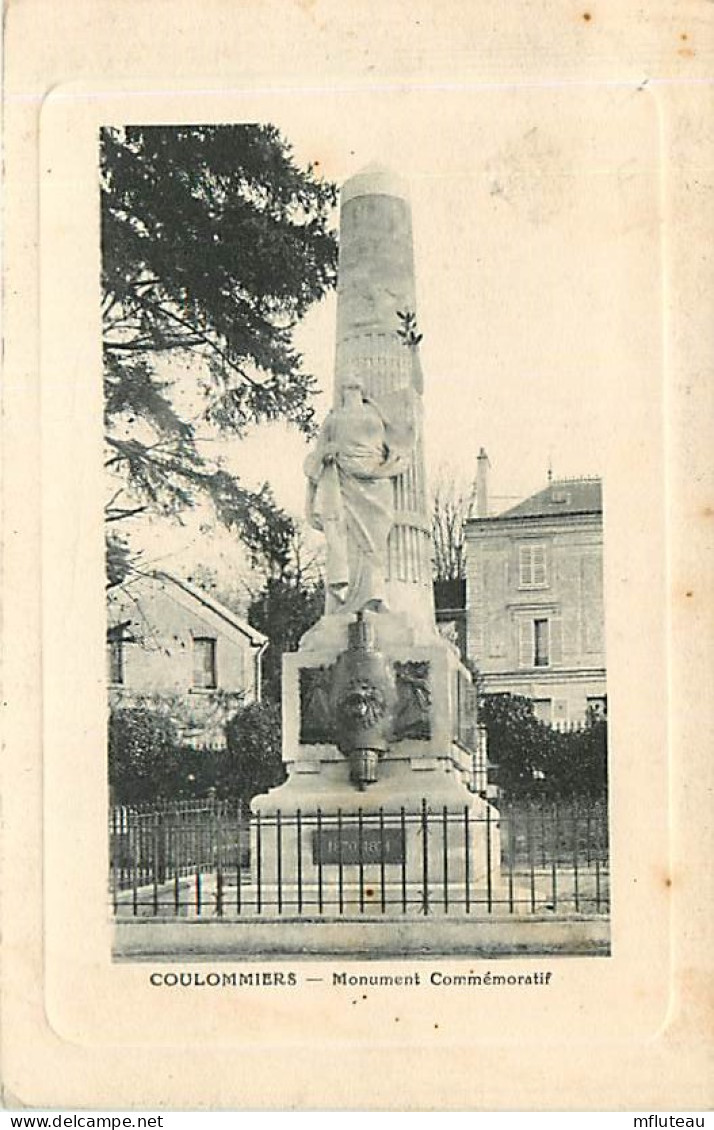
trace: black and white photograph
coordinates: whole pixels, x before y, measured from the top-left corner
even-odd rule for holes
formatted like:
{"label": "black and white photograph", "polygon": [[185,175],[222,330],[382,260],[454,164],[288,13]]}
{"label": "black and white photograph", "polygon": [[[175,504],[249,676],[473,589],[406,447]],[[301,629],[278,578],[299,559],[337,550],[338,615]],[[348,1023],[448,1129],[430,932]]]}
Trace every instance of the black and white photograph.
{"label": "black and white photograph", "polygon": [[707,918],[705,695],[684,706],[707,661],[686,627],[703,622],[704,554],[689,568],[689,541],[707,510],[698,445],[706,414],[697,404],[712,342],[693,283],[705,268],[702,20],[615,13],[613,5],[548,7],[511,6],[337,5],[325,0],[174,11],[97,3],[81,36],[67,37],[76,15],[24,0],[45,13],[42,43],[20,60],[21,2],[12,15],[5,418],[5,698],[9,704],[4,813],[4,1027],[11,1040],[7,1087],[27,1105],[209,1110],[562,1110],[697,1105],[706,1095],[706,981],[695,943]]}
{"label": "black and white photograph", "polygon": [[[609,953],[610,899],[606,648],[601,383],[609,345],[601,333],[619,266],[578,224],[579,211],[593,212],[599,178],[622,173],[595,165],[596,126],[585,142],[550,114],[510,103],[510,136],[492,137],[477,105],[426,152],[406,114],[403,158],[379,136],[354,139],[360,155],[371,145],[376,158],[339,180],[329,179],[319,158],[305,162],[278,125],[264,124],[105,127],[99,136],[105,422],[110,883],[118,957],[200,955],[203,925],[208,953],[341,955],[365,958]],[[474,143],[457,147],[455,127],[471,129]],[[616,216],[627,200],[625,190],[606,205]]]}

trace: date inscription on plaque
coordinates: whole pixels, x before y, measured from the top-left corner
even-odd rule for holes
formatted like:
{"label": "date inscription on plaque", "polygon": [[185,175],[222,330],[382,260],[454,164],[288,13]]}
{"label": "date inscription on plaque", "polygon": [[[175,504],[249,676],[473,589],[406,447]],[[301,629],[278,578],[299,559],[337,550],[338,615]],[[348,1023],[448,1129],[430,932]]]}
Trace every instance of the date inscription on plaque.
{"label": "date inscription on plaque", "polygon": [[362,827],[361,834],[358,826],[349,825],[341,829],[333,828],[324,828],[313,833],[312,847],[313,851],[313,863],[326,865],[375,864],[402,864],[404,860],[404,846],[401,828],[374,828]]}

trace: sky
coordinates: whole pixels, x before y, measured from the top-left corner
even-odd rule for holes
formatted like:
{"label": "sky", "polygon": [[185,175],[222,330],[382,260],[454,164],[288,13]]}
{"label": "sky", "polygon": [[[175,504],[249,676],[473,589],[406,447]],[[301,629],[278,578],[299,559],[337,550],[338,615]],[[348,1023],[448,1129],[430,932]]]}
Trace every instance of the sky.
{"label": "sky", "polygon": [[[425,383],[425,447],[428,477],[448,474],[466,485],[473,479],[479,447],[489,454],[491,510],[496,513],[546,485],[549,467],[555,478],[601,475],[607,480],[610,464],[620,475],[625,413],[617,413],[623,397],[647,397],[646,372],[656,381],[661,360],[658,234],[657,117],[634,87],[571,86],[451,88],[381,88],[368,91],[269,92],[244,107],[237,98],[236,120],[270,120],[280,128],[301,164],[314,163],[322,174],[340,184],[373,160],[393,168],[409,182],[413,217],[418,318]],[[298,517],[303,513],[304,486],[301,467],[307,450],[304,438],[280,424],[262,427],[224,451],[229,465],[251,484],[270,481],[281,504]],[[308,313],[295,338],[323,393],[317,404],[318,419],[330,408],[335,344],[335,294]],[[190,558],[191,522],[173,540],[160,530],[162,552],[182,560]],[[216,534],[213,548],[218,555],[233,553],[234,543]]]}

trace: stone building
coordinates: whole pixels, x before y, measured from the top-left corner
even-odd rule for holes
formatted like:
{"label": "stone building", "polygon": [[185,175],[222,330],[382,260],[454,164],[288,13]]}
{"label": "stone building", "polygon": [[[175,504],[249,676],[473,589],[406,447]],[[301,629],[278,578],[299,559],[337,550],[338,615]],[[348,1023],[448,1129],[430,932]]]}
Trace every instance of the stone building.
{"label": "stone building", "polygon": [[158,572],[138,577],[109,592],[107,624],[107,671],[110,706],[114,707],[148,699],[165,705],[181,723],[183,741],[198,747],[220,748],[225,744],[224,725],[227,718],[240,705],[261,699],[261,659],[268,639],[204,591],[168,573]]}
{"label": "stone building", "polygon": [[467,654],[481,674],[485,693],[507,692],[532,698],[538,717],[556,724],[584,722],[589,709],[600,712],[606,709],[606,679],[603,590],[603,511],[600,479],[570,479],[550,482],[546,488],[503,513],[491,517],[477,507],[477,516],[466,522],[467,592],[466,596]]}

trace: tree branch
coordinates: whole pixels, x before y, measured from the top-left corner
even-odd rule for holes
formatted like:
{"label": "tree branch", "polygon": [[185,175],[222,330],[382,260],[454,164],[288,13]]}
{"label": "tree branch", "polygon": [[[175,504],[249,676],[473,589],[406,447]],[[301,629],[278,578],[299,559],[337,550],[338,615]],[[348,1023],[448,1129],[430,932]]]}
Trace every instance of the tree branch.
{"label": "tree branch", "polygon": [[122,520],[140,513],[144,512],[149,508],[145,504],[137,507],[123,509],[119,508],[109,509],[105,509],[105,519],[107,523]]}

